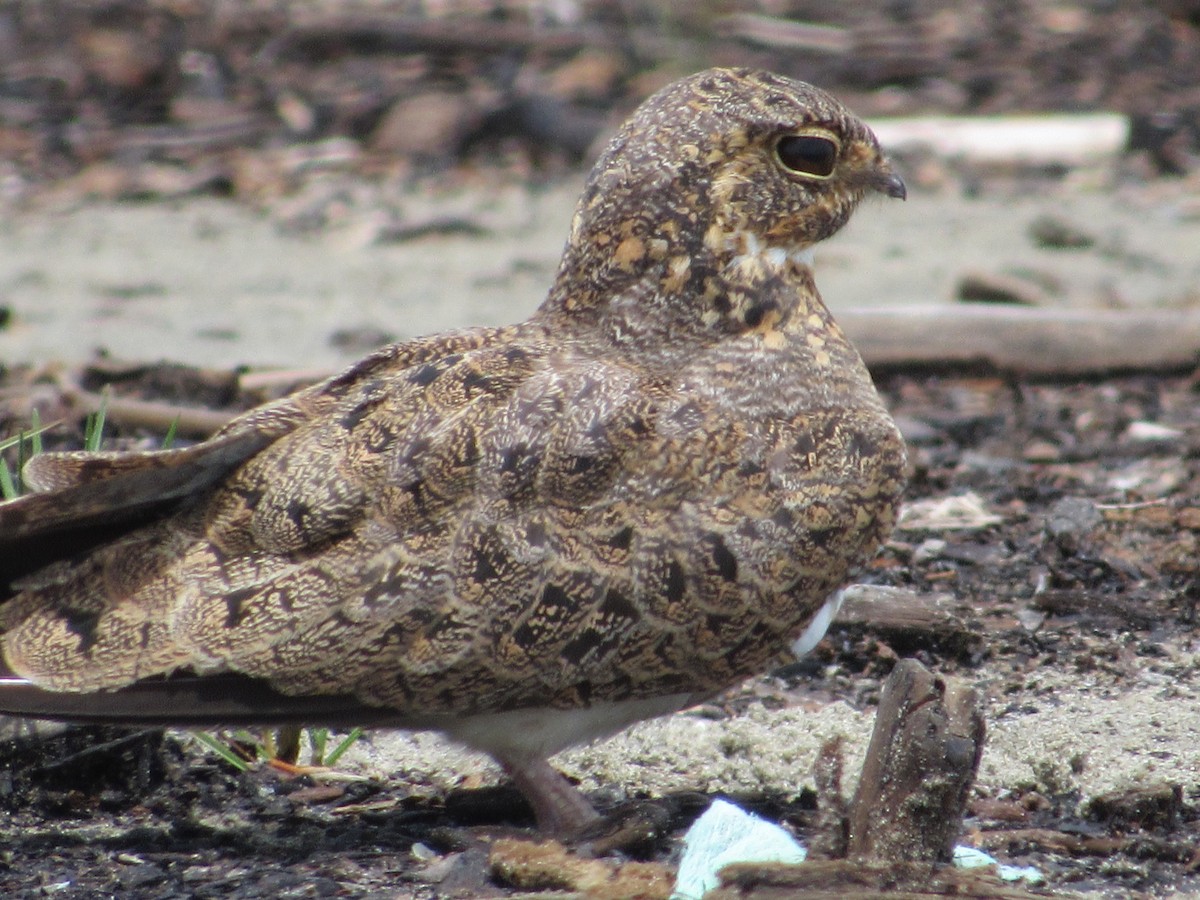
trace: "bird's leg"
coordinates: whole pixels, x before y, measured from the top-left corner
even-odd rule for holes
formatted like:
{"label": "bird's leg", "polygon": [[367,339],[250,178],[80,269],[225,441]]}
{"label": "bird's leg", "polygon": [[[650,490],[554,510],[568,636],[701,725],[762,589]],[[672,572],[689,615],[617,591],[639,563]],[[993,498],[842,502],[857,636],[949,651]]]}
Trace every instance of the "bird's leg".
{"label": "bird's leg", "polygon": [[501,759],[500,763],[532,807],[540,831],[551,837],[568,838],[578,835],[600,817],[582,793],[544,759]]}

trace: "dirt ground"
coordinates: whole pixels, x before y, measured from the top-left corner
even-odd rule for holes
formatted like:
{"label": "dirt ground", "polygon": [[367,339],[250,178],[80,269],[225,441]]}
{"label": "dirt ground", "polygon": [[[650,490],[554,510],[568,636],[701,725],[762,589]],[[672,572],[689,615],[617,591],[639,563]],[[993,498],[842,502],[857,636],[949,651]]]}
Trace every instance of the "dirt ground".
{"label": "dirt ground", "polygon": [[[842,737],[849,792],[861,763],[881,685],[897,657],[911,657],[982,692],[989,734],[962,839],[1008,863],[1036,866],[1059,895],[1114,898],[1200,896],[1200,637],[1200,370],[1032,380],[1008,371],[895,368],[875,375],[910,444],[914,467],[905,516],[891,543],[861,575],[859,598],[810,657],[740,687],[719,701],[564,754],[555,761],[606,810],[650,799],[660,819],[657,835],[626,852],[670,869],[687,826],[714,796],[728,796],[810,838],[822,828],[812,768],[821,744]],[[220,196],[160,179],[150,191],[145,159],[115,177],[106,158],[48,173],[14,152],[0,176],[6,212],[0,228],[0,438],[27,426],[34,405],[44,421],[65,420],[46,441],[78,446],[84,392],[234,411],[265,399],[287,381],[269,373],[330,371],[383,342],[465,325],[513,321],[535,308],[552,277],[583,170],[566,158],[527,168],[510,146],[495,166],[468,154],[464,166],[431,174],[372,171],[322,145],[325,160],[284,189]],[[529,813],[490,763],[425,734],[370,733],[328,774],[293,776],[263,765],[243,775],[184,733],[88,729],[0,743],[0,897],[515,897],[527,889],[494,878],[488,854],[505,835],[532,835]],[[1196,173],[1149,163],[1189,158],[1181,125],[1167,151],[1133,152],[1067,171],[979,170],[930,156],[900,159],[911,189],[908,203],[869,203],[817,256],[817,281],[832,310],[884,304],[961,303],[964,281],[979,274],[1019,282],[1023,300],[1054,309],[1200,309],[1200,185]],[[109,432],[112,445],[153,445],[162,431],[117,420]],[[917,622],[880,621],[871,608],[898,604],[929,612]],[[1048,220],[1088,239],[1068,247],[1038,238]],[[919,78],[904,96],[927,104]],[[869,96],[863,84],[843,79],[851,94]]]}

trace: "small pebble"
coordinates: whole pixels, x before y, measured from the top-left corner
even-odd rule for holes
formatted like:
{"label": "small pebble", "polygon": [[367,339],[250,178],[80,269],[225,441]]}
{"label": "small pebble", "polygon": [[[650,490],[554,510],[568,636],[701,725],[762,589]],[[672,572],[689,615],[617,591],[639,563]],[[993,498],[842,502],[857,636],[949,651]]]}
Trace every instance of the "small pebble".
{"label": "small pebble", "polygon": [[1059,447],[1047,441],[1035,440],[1026,445],[1021,454],[1026,461],[1045,463],[1058,461],[1062,455]]}
{"label": "small pebble", "polygon": [[956,290],[956,297],[961,302],[1004,304],[1028,306],[1044,306],[1050,304],[1051,292],[1036,279],[1017,275],[986,272],[968,272],[960,277]]}
{"label": "small pebble", "polygon": [[138,888],[147,888],[152,885],[160,883],[166,880],[167,876],[163,869],[156,865],[150,864],[143,864],[121,869],[118,874],[123,890],[132,890]]}
{"label": "small pebble", "polygon": [[1027,607],[1017,611],[1016,616],[1018,621],[1025,630],[1029,632],[1036,632],[1044,622],[1046,617],[1045,613]]}
{"label": "small pebble", "polygon": [[1038,217],[1029,225],[1028,233],[1037,246],[1050,249],[1084,249],[1092,247],[1096,242],[1095,237],[1083,229],[1056,216],[1046,214]]}
{"label": "small pebble", "polygon": [[410,849],[412,856],[419,861],[426,862],[437,858],[440,854],[429,846],[420,842],[415,842]]}
{"label": "small pebble", "polygon": [[934,538],[924,540],[914,551],[912,558],[914,564],[918,565],[935,560],[942,554],[948,544],[945,540]]}
{"label": "small pebble", "polygon": [[1077,547],[1079,538],[1096,528],[1102,521],[1102,515],[1093,502],[1083,497],[1065,497],[1055,502],[1047,514],[1045,524],[1046,533],[1064,551],[1071,552]]}

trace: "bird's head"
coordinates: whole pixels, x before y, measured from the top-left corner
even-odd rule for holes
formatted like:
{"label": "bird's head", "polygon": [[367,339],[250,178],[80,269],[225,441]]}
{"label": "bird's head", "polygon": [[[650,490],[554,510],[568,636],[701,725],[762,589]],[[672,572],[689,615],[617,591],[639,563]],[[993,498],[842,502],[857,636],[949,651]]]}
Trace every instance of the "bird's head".
{"label": "bird's head", "polygon": [[711,222],[705,236],[706,245],[717,251],[730,243],[740,253],[774,249],[788,252],[801,251],[837,232],[867,192],[876,191],[898,199],[906,196],[905,185],[882,154],[873,132],[839,102],[818,88],[766,72],[749,70],[718,70],[683,83],[688,107],[704,110],[689,127],[689,147],[680,146],[677,152],[688,155],[694,145],[705,165],[701,179],[707,183]]}
{"label": "bird's head", "polygon": [[758,256],[777,263],[803,261],[809,247],[839,230],[868,191],[903,199],[906,187],[882,153],[872,131],[832,96],[810,85],[764,71],[745,69],[712,69],[671,84],[645,101],[615,136],[593,170],[575,214],[570,241],[555,293],[563,306],[583,310],[622,292],[622,284],[653,279],[668,292],[702,296],[713,291],[711,277],[739,259]]}

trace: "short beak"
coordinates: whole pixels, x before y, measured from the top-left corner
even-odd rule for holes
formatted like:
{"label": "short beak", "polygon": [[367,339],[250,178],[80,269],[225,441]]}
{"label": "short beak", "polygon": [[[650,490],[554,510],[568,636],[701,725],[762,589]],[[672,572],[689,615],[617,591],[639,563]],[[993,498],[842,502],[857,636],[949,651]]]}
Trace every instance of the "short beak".
{"label": "short beak", "polygon": [[891,171],[886,165],[878,171],[873,187],[880,192],[892,198],[905,200],[907,195],[906,185],[900,176]]}

